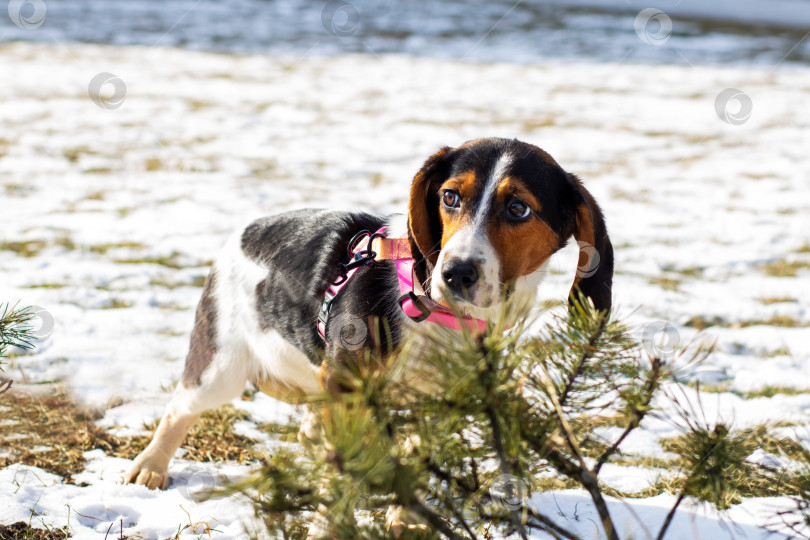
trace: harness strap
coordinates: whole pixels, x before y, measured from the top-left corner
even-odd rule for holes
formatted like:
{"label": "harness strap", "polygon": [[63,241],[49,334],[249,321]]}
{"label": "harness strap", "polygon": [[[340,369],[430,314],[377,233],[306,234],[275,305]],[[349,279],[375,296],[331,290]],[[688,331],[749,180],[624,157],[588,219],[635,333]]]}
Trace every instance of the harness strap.
{"label": "harness strap", "polygon": [[[375,237],[372,243],[372,250],[377,254],[374,260],[388,260],[411,259],[412,257],[408,238],[395,238]],[[384,229],[379,230],[384,232]]]}
{"label": "harness strap", "polygon": [[444,306],[435,302],[425,295],[415,293],[415,288],[413,274],[413,259],[396,260],[397,273],[401,296],[398,301],[403,312],[410,318],[416,322],[426,321],[459,330],[463,324],[471,330],[485,331],[487,325],[486,321],[466,316],[461,318]]}
{"label": "harness strap", "polygon": [[349,246],[349,254],[355,260],[364,255],[368,257],[365,263],[351,267],[327,288],[318,317],[317,330],[328,346],[326,335],[332,304],[349,280],[364,266],[383,260],[394,260],[401,294],[398,301],[403,313],[416,322],[426,321],[459,330],[462,324],[472,330],[484,331],[487,325],[486,321],[470,317],[459,317],[445,306],[435,302],[423,294],[416,294],[413,273],[414,262],[407,237],[393,238],[384,238],[385,229],[384,227],[372,234],[366,233]]}
{"label": "harness strap", "polygon": [[[328,346],[329,344],[326,340],[326,333],[332,306],[334,301],[340,292],[362,266],[362,265],[349,269],[327,288],[318,316],[317,330]],[[349,246],[349,253],[353,258],[358,254],[367,252],[370,237],[377,241],[383,239],[376,235],[382,235],[386,229],[383,227],[373,234],[366,234],[359,243],[355,241],[355,245]],[[376,258],[369,260],[369,264],[374,262]]]}

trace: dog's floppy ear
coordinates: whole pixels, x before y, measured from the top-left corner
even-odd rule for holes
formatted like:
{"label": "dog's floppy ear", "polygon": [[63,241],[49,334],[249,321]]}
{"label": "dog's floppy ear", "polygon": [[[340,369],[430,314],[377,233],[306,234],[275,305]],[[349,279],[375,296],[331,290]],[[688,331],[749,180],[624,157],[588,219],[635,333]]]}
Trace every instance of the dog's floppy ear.
{"label": "dog's floppy ear", "polygon": [[569,302],[573,302],[577,290],[591,299],[598,310],[610,310],[612,303],[612,283],[614,262],[612,245],[608,235],[604,218],[601,210],[594,198],[575,175],[568,173],[568,178],[581,196],[576,206],[573,233],[579,247],[579,256],[576,274],[569,298]]}
{"label": "dog's floppy ear", "polygon": [[408,212],[408,229],[414,258],[429,261],[431,265],[435,265],[439,254],[442,231],[442,225],[439,213],[439,196],[438,189],[449,173],[451,147],[444,147],[427,159],[414,178],[411,187]]}

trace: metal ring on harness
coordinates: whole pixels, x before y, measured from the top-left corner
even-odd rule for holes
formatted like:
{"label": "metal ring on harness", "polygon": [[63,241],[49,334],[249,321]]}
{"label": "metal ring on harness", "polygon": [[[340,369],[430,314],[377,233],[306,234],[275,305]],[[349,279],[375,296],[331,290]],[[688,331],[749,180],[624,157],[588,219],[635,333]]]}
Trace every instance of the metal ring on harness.
{"label": "metal ring on harness", "polygon": [[[371,248],[374,239],[378,237],[384,237],[385,233],[381,232],[370,233],[368,230],[362,230],[354,235],[347,245],[347,252],[350,259],[348,263],[338,263],[339,275],[332,284],[335,285],[341,285],[347,280],[349,271],[360,266],[373,264],[377,255]],[[364,236],[368,236],[366,248],[359,251],[354,251],[355,247],[361,242]]]}

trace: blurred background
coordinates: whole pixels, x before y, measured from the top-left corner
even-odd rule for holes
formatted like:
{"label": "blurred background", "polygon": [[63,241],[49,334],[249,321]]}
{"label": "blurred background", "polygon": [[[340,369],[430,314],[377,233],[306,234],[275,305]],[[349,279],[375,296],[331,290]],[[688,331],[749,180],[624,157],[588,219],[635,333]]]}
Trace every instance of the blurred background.
{"label": "blurred background", "polygon": [[[313,55],[354,53],[365,54],[405,54],[475,61],[528,63],[552,59],[607,62],[662,62],[680,64],[747,64],[772,65],[780,61],[805,63],[810,57],[810,42],[797,43],[810,27],[810,3],[806,0],[672,0],[668,1],[610,0],[505,0],[483,1],[440,0],[321,2],[306,0],[177,0],[170,2],[142,0],[65,0],[49,2],[22,2],[22,15],[36,25],[44,4],[47,9],[46,32],[30,33],[4,18],[0,24],[0,39],[159,46],[232,53]],[[641,48],[633,26],[626,21],[647,8],[654,8],[679,21],[669,29],[656,20],[645,32],[667,34],[669,47]]]}

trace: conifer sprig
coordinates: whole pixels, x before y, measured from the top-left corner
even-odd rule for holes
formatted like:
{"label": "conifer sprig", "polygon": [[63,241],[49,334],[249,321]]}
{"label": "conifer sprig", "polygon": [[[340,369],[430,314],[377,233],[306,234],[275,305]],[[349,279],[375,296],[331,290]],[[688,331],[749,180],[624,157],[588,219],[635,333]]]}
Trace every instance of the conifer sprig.
{"label": "conifer sprig", "polygon": [[[8,303],[0,305],[0,372],[3,372],[3,359],[7,356],[9,348],[14,347],[26,350],[33,348],[34,330],[30,322],[37,316],[27,308],[18,308],[16,304],[12,306]],[[0,393],[5,392],[11,388],[11,381],[6,381],[0,380]]]}
{"label": "conifer sprig", "polygon": [[[575,540],[580,538],[571,526],[531,504],[531,495],[547,477],[582,488],[590,495],[601,522],[602,533],[610,540],[621,539],[606,499],[609,491],[599,479],[603,467],[621,455],[623,443],[674,389],[679,387],[679,364],[699,362],[698,353],[676,362],[648,356],[624,325],[597,311],[581,297],[565,316],[557,318],[537,333],[527,311],[509,307],[483,335],[467,329],[458,333],[437,327],[392,355],[365,353],[349,356],[341,381],[353,392],[327,396],[312,405],[321,418],[324,438],[308,452],[290,447],[271,455],[253,479],[230,489],[249,494],[268,530],[261,535],[276,538],[422,538],[477,539],[500,537],[527,538],[536,530],[558,539]],[[746,494],[745,478],[774,478],[774,473],[748,460],[767,435],[755,430],[735,430],[724,424],[712,425],[681,407],[683,435],[665,447],[679,457],[680,472],[669,486],[677,501],[655,536],[663,540],[680,503],[690,497],[724,509]],[[618,435],[607,440],[601,427],[619,427]],[[508,320],[518,321],[510,331],[504,331]]]}

